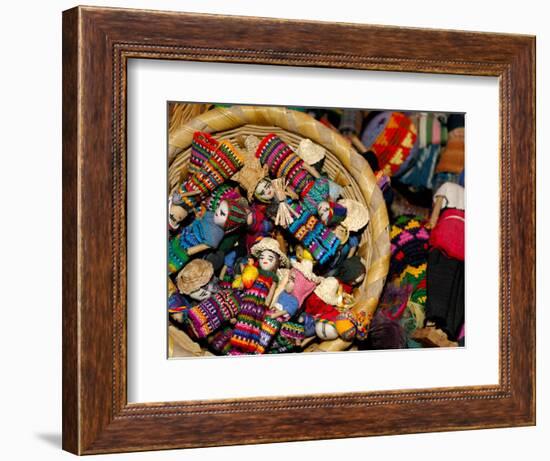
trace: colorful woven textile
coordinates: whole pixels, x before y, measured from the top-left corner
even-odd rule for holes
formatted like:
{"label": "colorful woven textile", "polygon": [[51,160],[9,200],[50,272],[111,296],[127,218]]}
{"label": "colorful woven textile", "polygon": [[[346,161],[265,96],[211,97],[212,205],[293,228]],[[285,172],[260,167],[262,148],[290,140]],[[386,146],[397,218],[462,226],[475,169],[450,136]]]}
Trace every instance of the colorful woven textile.
{"label": "colorful woven textile", "polygon": [[409,117],[399,112],[383,112],[371,120],[363,135],[363,142],[367,148],[375,154],[378,160],[379,168],[386,174],[390,176],[395,174],[406,160],[410,153],[416,140],[417,134],[416,128]]}
{"label": "colorful woven textile", "polygon": [[431,247],[439,249],[448,257],[462,261],[464,261],[465,247],[465,239],[464,235],[465,229],[465,214],[464,210],[454,209],[450,208],[444,210],[441,214],[436,225],[431,233],[429,242]]}
{"label": "colorful woven textile", "polygon": [[204,338],[221,327],[223,325],[238,314],[241,301],[240,294],[237,290],[222,290],[211,297],[203,301],[198,305],[188,310],[187,315],[187,322],[197,338]]}
{"label": "colorful woven textile", "polygon": [[301,197],[305,196],[313,186],[315,179],[304,167],[304,161],[280,138],[274,134],[269,134],[261,140],[256,152],[256,157],[259,158],[262,165],[268,164],[270,176],[273,178],[284,178],[288,183],[288,187]]}
{"label": "colorful woven textile", "polygon": [[[185,181],[180,186],[172,197],[173,204],[180,204],[188,210],[196,212],[200,207],[201,201],[237,172],[244,165],[244,158],[240,151],[235,148],[229,141],[223,141],[218,145],[216,150],[213,152],[205,148],[201,153],[209,156],[199,169],[196,164],[193,174]],[[189,192],[199,192],[199,195],[194,195],[184,196]],[[201,135],[196,133],[194,138]],[[200,160],[196,160],[197,165]]]}
{"label": "colorful woven textile", "polygon": [[169,273],[173,273],[179,271],[189,260],[188,249],[201,244],[205,244],[213,248],[217,248],[224,236],[224,231],[214,223],[214,214],[208,211],[199,219],[195,219],[192,223],[185,227],[174,237],[169,241],[168,250]]}
{"label": "colorful woven textile", "polygon": [[300,349],[300,343],[305,337],[304,325],[300,323],[289,321],[282,323],[278,333],[275,337],[268,353],[274,354],[294,352]]}
{"label": "colorful woven textile", "polygon": [[242,299],[241,307],[233,333],[230,340],[231,348],[228,353],[231,355],[238,355],[244,353],[255,354],[261,352],[260,345],[260,338],[262,323],[265,317],[266,309],[265,303],[271,287],[276,279],[276,274],[260,269],[258,277],[250,289],[245,290]]}
{"label": "colorful woven textile", "polygon": [[243,226],[247,224],[247,217],[250,210],[245,199],[241,198],[237,199],[226,199],[225,201],[228,206],[228,212],[225,223],[224,228],[227,233],[233,232]]}
{"label": "colorful woven textile", "polygon": [[391,255],[390,268],[388,274],[388,281],[393,277],[399,277],[408,266],[417,267],[424,263],[427,258],[429,233],[424,224],[423,218],[411,215],[402,215],[397,217],[390,230],[391,248]]}
{"label": "colorful woven textile", "polygon": [[341,242],[330,229],[323,225],[321,221],[313,214],[307,210],[300,204],[293,203],[290,206],[296,211],[299,216],[289,225],[288,229],[297,240],[311,253],[315,260],[322,264],[326,263],[329,259],[335,255]]}
{"label": "colorful woven textile", "polygon": [[208,133],[204,132],[195,132],[192,140],[188,171],[190,176],[199,172],[205,164],[215,152],[219,145],[219,141],[217,140]]}

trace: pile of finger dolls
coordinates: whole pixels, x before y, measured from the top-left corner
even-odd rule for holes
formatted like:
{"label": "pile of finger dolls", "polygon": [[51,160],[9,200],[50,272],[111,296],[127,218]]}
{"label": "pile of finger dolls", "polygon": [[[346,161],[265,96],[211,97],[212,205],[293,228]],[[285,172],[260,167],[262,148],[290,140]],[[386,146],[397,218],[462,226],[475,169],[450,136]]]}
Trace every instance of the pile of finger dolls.
{"label": "pile of finger dolls", "polygon": [[326,150],[305,138],[295,150],[274,133],[263,137],[247,136],[240,144],[217,140],[205,132],[194,132],[186,177],[170,195],[168,259],[169,282],[169,309],[171,322],[211,353],[219,355],[261,354],[301,351],[313,340],[343,339],[351,342],[356,337],[358,325],[351,308],[354,304],[353,289],[364,280],[367,269],[356,251],[369,221],[368,207],[358,201],[342,197],[342,188],[323,173]]}
{"label": "pile of finger dolls", "polygon": [[366,264],[357,252],[369,223],[369,210],[363,203],[343,196],[343,186],[327,176],[323,169],[327,151],[305,138],[295,149],[274,133],[264,137],[244,136],[237,142],[217,139],[205,132],[195,131],[183,179],[169,195],[168,308],[171,327],[176,328],[209,353],[219,355],[268,354],[306,351],[312,342],[342,339],[355,349],[379,349],[458,346],[464,343],[464,116],[460,114],[416,113],[313,109],[302,109],[330,128],[339,131],[370,164],[387,205],[390,222],[391,259],[388,273],[375,315],[367,325],[356,318],[354,293],[366,276]]}

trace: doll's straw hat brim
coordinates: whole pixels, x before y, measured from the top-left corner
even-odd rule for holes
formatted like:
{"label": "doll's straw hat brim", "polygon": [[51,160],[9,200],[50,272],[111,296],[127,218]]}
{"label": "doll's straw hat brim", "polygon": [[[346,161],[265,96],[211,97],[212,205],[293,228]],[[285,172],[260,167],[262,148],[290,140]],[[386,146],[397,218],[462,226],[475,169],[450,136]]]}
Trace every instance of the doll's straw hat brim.
{"label": "doll's straw hat brim", "polygon": [[178,289],[181,293],[188,295],[207,284],[213,276],[214,270],[213,266],[209,261],[201,259],[196,259],[189,262],[180,272],[177,277],[176,281]]}
{"label": "doll's straw hat brim", "polygon": [[252,246],[251,250],[252,256],[258,257],[262,251],[267,250],[271,251],[279,256],[280,264],[281,267],[289,267],[289,263],[288,258],[283,252],[280,248],[279,244],[276,240],[272,238],[266,237],[259,241],[259,242]]}

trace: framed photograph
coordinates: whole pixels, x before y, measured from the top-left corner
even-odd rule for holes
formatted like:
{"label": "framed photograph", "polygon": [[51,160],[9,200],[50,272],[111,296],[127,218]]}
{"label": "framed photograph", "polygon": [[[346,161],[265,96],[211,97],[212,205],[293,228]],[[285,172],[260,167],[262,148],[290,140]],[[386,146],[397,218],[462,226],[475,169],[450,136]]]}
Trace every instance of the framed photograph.
{"label": "framed photograph", "polygon": [[63,13],[63,449],[76,454],[86,454],[516,426],[535,425],[535,38],[528,36],[78,6]]}

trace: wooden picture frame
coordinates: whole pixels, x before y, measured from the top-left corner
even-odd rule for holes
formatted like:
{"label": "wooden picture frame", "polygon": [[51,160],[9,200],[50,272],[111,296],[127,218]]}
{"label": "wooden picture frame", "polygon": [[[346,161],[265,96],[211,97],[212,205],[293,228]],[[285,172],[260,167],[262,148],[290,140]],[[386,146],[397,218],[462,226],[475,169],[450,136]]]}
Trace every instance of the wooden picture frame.
{"label": "wooden picture frame", "polygon": [[[63,12],[63,448],[73,453],[85,454],[346,437],[531,425],[535,424],[535,38],[530,36],[287,20],[87,7],[79,7]],[[489,76],[500,78],[500,280],[499,385],[285,397],[128,404],[126,390],[126,233],[125,222],[126,160],[126,62],[132,58],[208,61]]]}

